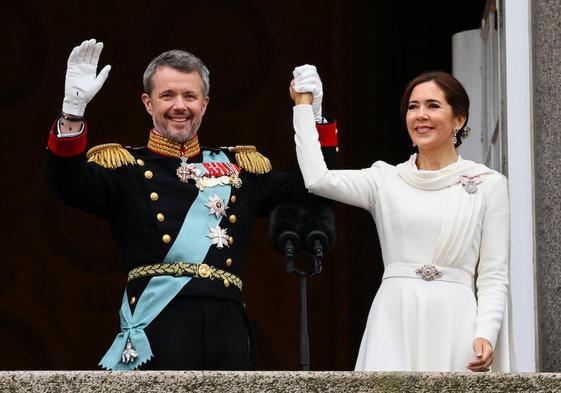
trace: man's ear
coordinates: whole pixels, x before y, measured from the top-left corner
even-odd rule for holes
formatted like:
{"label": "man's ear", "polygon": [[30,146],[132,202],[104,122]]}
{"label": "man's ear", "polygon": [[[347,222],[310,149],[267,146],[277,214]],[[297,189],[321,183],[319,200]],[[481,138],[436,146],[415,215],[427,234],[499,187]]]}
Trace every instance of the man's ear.
{"label": "man's ear", "polygon": [[209,102],[209,96],[206,96],[204,100],[204,103],[202,112],[203,116],[206,112],[207,107]]}
{"label": "man's ear", "polygon": [[144,105],[147,112],[151,115],[152,115],[151,101],[150,97],[147,93],[143,93],[141,96],[141,99]]}

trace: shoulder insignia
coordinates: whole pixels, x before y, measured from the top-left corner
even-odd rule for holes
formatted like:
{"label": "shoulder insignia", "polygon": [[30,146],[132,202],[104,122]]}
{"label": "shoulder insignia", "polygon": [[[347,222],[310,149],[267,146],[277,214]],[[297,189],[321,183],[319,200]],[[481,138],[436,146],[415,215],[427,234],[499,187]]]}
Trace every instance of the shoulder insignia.
{"label": "shoulder insignia", "polygon": [[258,174],[262,174],[270,172],[272,170],[272,166],[268,158],[258,152],[255,146],[247,145],[238,145],[240,146],[228,147],[224,147],[229,151],[235,153],[235,157],[239,167],[251,173]]}
{"label": "shoulder insignia", "polygon": [[89,150],[86,155],[88,162],[94,162],[103,167],[109,169],[115,169],[125,165],[135,165],[136,161],[134,157],[121,145],[117,143],[109,143],[96,146]]}

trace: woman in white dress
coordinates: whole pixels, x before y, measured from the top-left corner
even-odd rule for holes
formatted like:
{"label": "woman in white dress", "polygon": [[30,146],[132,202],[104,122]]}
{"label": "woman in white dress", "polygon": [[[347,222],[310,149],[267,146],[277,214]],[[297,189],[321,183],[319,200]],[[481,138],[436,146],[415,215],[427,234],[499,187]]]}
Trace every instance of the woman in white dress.
{"label": "woman in white dress", "polygon": [[381,245],[385,269],[382,282],[373,302],[361,344],[355,370],[375,371],[489,371],[495,355],[495,347],[507,305],[509,248],[509,203],[507,178],[483,165],[460,158],[455,149],[465,135],[469,108],[469,99],[463,86],[450,74],[438,71],[422,74],[410,82],[403,95],[402,112],[410,138],[419,150],[408,161],[395,166],[379,161],[363,170],[328,170],[323,160],[315,124],[318,100],[321,104],[322,86],[315,67],[306,65],[295,69],[290,89],[294,103],[294,122],[297,157],[307,188],[315,194],[368,210],[375,221]]}

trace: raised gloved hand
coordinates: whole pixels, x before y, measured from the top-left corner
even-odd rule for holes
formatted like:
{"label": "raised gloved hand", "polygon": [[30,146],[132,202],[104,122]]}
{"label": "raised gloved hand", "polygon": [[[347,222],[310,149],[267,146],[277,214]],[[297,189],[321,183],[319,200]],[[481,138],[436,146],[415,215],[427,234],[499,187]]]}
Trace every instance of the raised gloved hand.
{"label": "raised gloved hand", "polygon": [[89,39],[73,49],[68,59],[65,86],[65,95],[63,101],[62,109],[63,113],[79,117],[83,116],[87,105],[100,89],[107,78],[111,67],[110,65],[105,66],[98,75],[96,75],[98,62],[103,46],[102,42],[96,43],[96,39]]}
{"label": "raised gloved hand", "polygon": [[323,92],[322,83],[316,68],[315,66],[306,64],[295,68],[293,71],[294,81],[294,91],[301,93],[311,93],[313,97],[312,105],[315,121],[319,123],[322,121],[322,102]]}

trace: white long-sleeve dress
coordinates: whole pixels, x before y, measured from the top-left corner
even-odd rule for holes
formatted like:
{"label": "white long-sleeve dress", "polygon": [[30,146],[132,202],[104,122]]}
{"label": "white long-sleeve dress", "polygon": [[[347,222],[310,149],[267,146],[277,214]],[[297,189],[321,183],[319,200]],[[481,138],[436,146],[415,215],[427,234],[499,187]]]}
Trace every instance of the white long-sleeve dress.
{"label": "white long-sleeve dress", "polygon": [[472,346],[475,337],[486,338],[495,347],[507,304],[509,247],[509,205],[507,180],[504,176],[482,165],[460,158],[455,163],[436,171],[417,170],[414,154],[408,162],[395,166],[377,160],[370,168],[359,170],[328,170],[324,162],[310,105],[296,105],[294,109],[295,140],[298,160],[307,188],[315,194],[368,210],[375,220],[385,267],[383,280],[371,306],[355,369],[373,371],[467,371],[467,364],[475,358]]}

